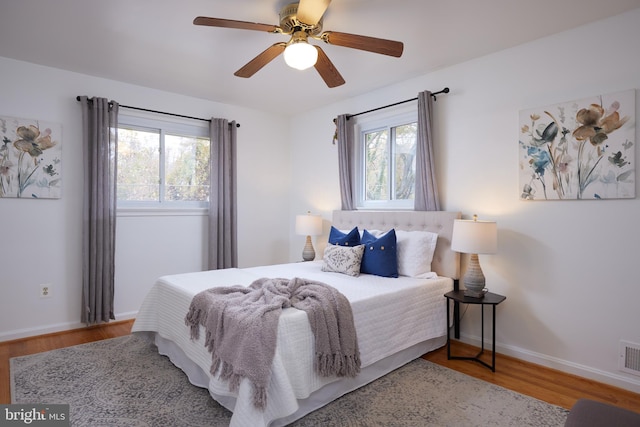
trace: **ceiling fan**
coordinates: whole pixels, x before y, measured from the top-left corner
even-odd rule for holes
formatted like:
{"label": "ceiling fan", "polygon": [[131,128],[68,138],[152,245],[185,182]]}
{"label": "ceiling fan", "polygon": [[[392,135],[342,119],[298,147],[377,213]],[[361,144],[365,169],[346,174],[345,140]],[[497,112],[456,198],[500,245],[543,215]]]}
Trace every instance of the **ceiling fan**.
{"label": "ceiling fan", "polygon": [[343,78],[320,46],[308,44],[308,38],[320,40],[333,45],[357,49],[397,57],[401,57],[403,50],[403,42],[332,31],[323,31],[322,24],[322,18],[332,0],[300,0],[299,3],[294,3],[284,6],[280,12],[280,25],[272,25],[209,17],[196,17],[193,22],[196,25],[263,31],[276,34],[291,35],[290,41],[276,43],[269,47],[233,74],[248,79],[282,53],[288,65],[300,69],[305,69],[314,66],[328,87],[333,88],[345,83]]}

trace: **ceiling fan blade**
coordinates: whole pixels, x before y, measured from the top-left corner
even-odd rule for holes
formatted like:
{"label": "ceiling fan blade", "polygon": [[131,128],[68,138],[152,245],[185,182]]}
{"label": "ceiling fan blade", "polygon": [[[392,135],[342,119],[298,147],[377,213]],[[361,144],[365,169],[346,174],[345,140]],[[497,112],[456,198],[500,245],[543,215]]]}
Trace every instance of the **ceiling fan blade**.
{"label": "ceiling fan blade", "polygon": [[330,4],[331,0],[300,0],[299,3],[296,15],[297,20],[305,24],[313,26],[317,24],[320,20]]}
{"label": "ceiling fan blade", "polygon": [[200,16],[195,18],[193,22],[194,25],[198,25],[218,27],[250,30],[271,32],[273,33],[278,32],[279,28],[278,26],[266,24],[256,23],[218,18],[204,17]]}
{"label": "ceiling fan blade", "polygon": [[271,46],[258,55],[244,66],[234,73],[235,76],[249,78],[283,52],[286,46],[286,43],[282,42],[281,43],[277,43]]}
{"label": "ceiling fan blade", "polygon": [[400,57],[403,52],[403,43],[401,42],[390,40],[352,34],[330,31],[326,31],[319,37],[329,44],[357,49],[396,57]]}
{"label": "ceiling fan blade", "polygon": [[318,58],[316,63],[314,67],[318,72],[329,88],[337,87],[345,83],[345,81],[323,50],[319,46],[315,46],[318,52]]}

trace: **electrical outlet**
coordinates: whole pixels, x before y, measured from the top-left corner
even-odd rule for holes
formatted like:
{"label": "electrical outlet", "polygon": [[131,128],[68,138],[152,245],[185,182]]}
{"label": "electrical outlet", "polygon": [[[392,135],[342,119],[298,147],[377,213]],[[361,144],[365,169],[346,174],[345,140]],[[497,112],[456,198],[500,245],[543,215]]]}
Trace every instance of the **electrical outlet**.
{"label": "electrical outlet", "polygon": [[47,298],[51,297],[52,293],[52,285],[50,284],[41,284],[40,287],[40,297],[43,298]]}

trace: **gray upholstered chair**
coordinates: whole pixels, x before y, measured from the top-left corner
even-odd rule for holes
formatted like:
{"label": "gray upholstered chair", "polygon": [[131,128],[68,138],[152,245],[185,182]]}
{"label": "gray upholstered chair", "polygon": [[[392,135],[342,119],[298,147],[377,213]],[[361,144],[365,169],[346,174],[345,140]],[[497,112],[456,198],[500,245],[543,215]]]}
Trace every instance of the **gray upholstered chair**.
{"label": "gray upholstered chair", "polygon": [[564,427],[640,427],[640,413],[635,412],[608,404],[587,399],[579,399],[571,409]]}

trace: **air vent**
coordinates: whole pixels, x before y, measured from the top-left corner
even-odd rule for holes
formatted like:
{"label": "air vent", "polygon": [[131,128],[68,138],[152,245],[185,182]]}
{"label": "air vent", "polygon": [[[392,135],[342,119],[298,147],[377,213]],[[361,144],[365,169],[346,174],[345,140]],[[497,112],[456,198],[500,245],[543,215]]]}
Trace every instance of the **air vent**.
{"label": "air vent", "polygon": [[636,375],[640,375],[640,344],[637,344],[625,341],[620,341],[620,360],[619,367],[622,371]]}

